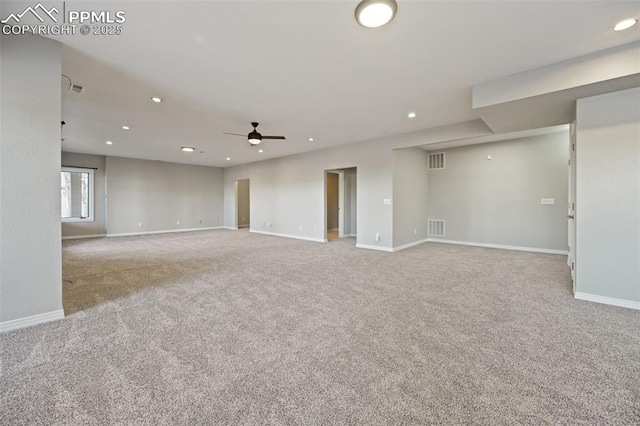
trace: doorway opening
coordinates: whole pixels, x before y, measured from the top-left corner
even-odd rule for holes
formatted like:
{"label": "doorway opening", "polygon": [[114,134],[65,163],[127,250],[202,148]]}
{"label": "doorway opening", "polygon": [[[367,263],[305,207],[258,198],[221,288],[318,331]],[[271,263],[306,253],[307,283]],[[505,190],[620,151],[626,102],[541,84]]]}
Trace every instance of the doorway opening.
{"label": "doorway opening", "polygon": [[236,197],[236,229],[249,228],[250,226],[250,179],[243,179],[235,181]]}
{"label": "doorway opening", "polygon": [[325,171],[325,241],[331,241],[346,238],[355,238],[357,235],[357,169],[353,167]]}

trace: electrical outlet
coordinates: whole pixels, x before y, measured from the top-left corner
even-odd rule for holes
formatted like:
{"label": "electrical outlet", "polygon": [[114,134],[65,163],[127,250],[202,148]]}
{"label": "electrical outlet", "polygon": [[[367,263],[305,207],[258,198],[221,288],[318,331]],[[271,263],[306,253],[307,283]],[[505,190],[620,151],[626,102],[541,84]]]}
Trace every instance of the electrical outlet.
{"label": "electrical outlet", "polygon": [[380,234],[378,233],[376,233],[375,237],[375,241],[378,242],[380,241]]}
{"label": "electrical outlet", "polygon": [[180,225],[180,221],[179,220],[175,223],[178,225]]}
{"label": "electrical outlet", "polygon": [[418,230],[414,229],[414,235],[417,235],[417,231]]}
{"label": "electrical outlet", "polygon": [[303,228],[301,224],[299,227],[300,232],[301,231],[302,231]]}
{"label": "electrical outlet", "polygon": [[143,226],[142,222],[139,222],[138,225],[138,227],[142,227]]}
{"label": "electrical outlet", "polygon": [[313,230],[315,234],[317,231],[317,227],[314,227]]}

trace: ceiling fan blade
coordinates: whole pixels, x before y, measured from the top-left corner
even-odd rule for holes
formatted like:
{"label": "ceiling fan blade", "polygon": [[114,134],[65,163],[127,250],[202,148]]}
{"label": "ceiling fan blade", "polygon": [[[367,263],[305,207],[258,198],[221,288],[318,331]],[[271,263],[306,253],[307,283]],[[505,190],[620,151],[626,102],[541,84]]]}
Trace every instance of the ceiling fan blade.
{"label": "ceiling fan blade", "polygon": [[263,134],[262,138],[263,140],[267,139],[276,140],[285,140],[287,139],[283,136],[264,136]]}
{"label": "ceiling fan blade", "polygon": [[233,133],[223,132],[223,134],[229,135],[233,135],[238,136],[247,137],[247,135],[245,134],[239,134]]}

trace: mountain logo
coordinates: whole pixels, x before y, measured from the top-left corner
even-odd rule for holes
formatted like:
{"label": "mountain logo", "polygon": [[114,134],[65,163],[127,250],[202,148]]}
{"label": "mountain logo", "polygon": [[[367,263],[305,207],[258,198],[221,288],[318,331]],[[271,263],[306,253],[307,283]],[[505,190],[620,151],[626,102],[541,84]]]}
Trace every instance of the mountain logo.
{"label": "mountain logo", "polygon": [[58,23],[58,19],[54,16],[54,12],[56,15],[60,12],[57,8],[53,7],[49,10],[40,3],[39,3],[34,7],[28,6],[22,13],[16,14],[12,13],[5,19],[0,22],[0,23],[4,24],[8,24],[10,20],[14,20],[18,24],[22,18],[29,13],[36,17],[41,23],[45,22],[43,16],[48,16],[54,23]]}

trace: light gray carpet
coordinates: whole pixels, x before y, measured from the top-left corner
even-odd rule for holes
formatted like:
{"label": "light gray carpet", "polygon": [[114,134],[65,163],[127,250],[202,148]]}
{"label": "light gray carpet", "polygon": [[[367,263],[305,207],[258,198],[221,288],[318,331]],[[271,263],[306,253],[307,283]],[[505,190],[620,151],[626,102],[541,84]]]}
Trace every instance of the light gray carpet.
{"label": "light gray carpet", "polygon": [[38,424],[394,424],[640,424],[640,312],[572,299],[566,259],[560,256],[429,243],[394,254],[355,249],[353,240],[322,244],[223,230],[200,232],[64,242],[64,299],[68,317],[62,321],[1,335],[0,425]]}

